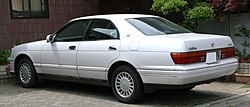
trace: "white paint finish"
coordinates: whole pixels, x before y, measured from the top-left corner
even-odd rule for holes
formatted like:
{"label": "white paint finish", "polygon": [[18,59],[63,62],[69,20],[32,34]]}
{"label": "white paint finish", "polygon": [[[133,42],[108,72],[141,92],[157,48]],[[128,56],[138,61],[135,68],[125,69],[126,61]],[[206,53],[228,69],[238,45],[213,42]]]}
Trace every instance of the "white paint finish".
{"label": "white paint finish", "polygon": [[23,51],[27,50],[32,51],[40,51],[42,48],[44,43],[45,45],[46,41],[44,40],[40,41],[32,42],[29,43],[18,45],[12,48],[12,51]]}
{"label": "white paint finish", "polygon": [[[60,75],[64,74],[66,71],[66,75],[78,77],[78,75],[76,67],[76,55],[79,43],[77,42],[56,42],[54,43],[46,43],[43,48],[41,55],[41,62],[43,70],[44,73],[49,74],[56,74]],[[76,50],[69,50],[70,45],[71,46],[75,46],[76,48]],[[67,67],[67,66],[71,66],[72,67]]]}
{"label": "white paint finish", "polygon": [[[85,77],[99,79],[104,79],[105,77],[105,69],[98,69],[98,70],[95,68],[107,68],[108,64],[109,64],[115,59],[119,56],[120,40],[116,39],[112,39],[114,40],[106,40],[88,41],[84,41],[80,42],[80,43],[77,55],[77,64],[81,69],[78,70],[80,78],[81,77]],[[111,46],[117,49],[115,50],[110,50],[109,47]],[[93,68],[87,68],[82,66],[86,66],[91,67]],[[92,77],[93,76],[95,77]]]}
{"label": "white paint finish", "polygon": [[74,77],[78,77],[78,72],[77,74],[76,66],[65,65],[51,64],[42,64],[42,69],[44,74],[48,74],[59,75],[70,76]]}
{"label": "white paint finish", "polygon": [[[29,56],[35,64],[38,72],[41,73],[61,75],[106,80],[107,78],[107,70],[110,66],[118,61],[125,61],[133,65],[139,72],[143,79],[143,83],[168,84],[178,85],[196,82],[219,77],[230,74],[237,68],[237,60],[234,58],[223,59],[216,63],[209,64],[203,63],[205,62],[200,63],[181,65],[175,65],[171,57],[171,52],[182,52],[217,49],[227,47],[230,43],[233,47],[233,41],[228,37],[224,36],[201,34],[192,33],[178,34],[173,34],[154,36],[145,36],[139,31],[125,20],[126,18],[147,17],[155,17],[157,16],[145,15],[101,15],[97,16],[93,16],[74,19],[71,21],[89,19],[94,18],[111,20],[117,28],[120,36],[120,40],[105,40],[89,41],[67,42],[62,42],[46,43],[46,41],[39,41],[21,45],[13,48],[9,59],[14,59],[21,54],[25,54]],[[76,50],[68,50],[69,46],[76,46]],[[109,46],[116,48],[116,50],[109,50]],[[197,50],[189,50],[190,47],[195,47]],[[211,47],[211,43],[215,43],[214,47]],[[40,69],[39,64],[41,65],[42,69]]]}
{"label": "white paint finish", "polygon": [[178,35],[173,35],[169,36],[171,35],[154,36],[146,36],[140,40],[140,44],[139,51],[152,52],[170,52],[168,51],[176,52],[186,52],[187,50],[186,45],[184,41],[179,39],[178,36],[180,35],[176,34]]}
{"label": "white paint finish", "polygon": [[90,19],[106,19],[114,21],[118,20],[116,21],[121,21],[128,18],[132,18],[147,17],[157,17],[159,16],[149,15],[135,14],[111,14],[109,15],[97,15],[82,17],[77,18],[70,20],[73,21],[77,20]]}
{"label": "white paint finish", "polygon": [[79,76],[83,78],[87,78],[98,79],[104,80],[106,79],[105,76],[105,72],[103,72],[107,70],[106,69],[105,67],[97,67],[83,66],[78,66],[78,68]]}
{"label": "white paint finish", "polygon": [[42,65],[39,63],[34,63],[33,61],[33,64],[35,68],[37,73],[43,73],[42,70]]}
{"label": "white paint finish", "polygon": [[14,47],[10,50],[12,50],[11,56],[10,54],[10,59],[8,60],[12,60],[15,59],[18,55],[23,54],[29,56],[32,61],[32,62],[36,63],[40,63],[41,62],[40,57],[41,52],[42,48],[46,42],[47,41],[42,40],[44,41],[38,41],[24,44],[18,45]]}
{"label": "white paint finish", "polygon": [[180,85],[192,83],[201,81],[213,79],[218,78],[224,76],[233,74],[237,68],[238,64],[236,61],[235,63],[224,65],[217,66],[213,67],[197,69],[198,70],[192,70],[188,72],[182,71],[172,71],[154,70],[142,70],[138,69],[144,83],[157,84],[161,84],[176,85]]}
{"label": "white paint finish", "polygon": [[41,56],[40,58],[41,54],[41,50],[39,51],[26,51],[26,53],[31,59],[33,63],[40,63],[41,61]]}
{"label": "white paint finish", "polygon": [[129,50],[132,51],[137,51],[139,48],[139,44],[141,44],[137,41],[134,41],[130,42],[129,46]]}
{"label": "white paint finish", "polygon": [[147,68],[151,66],[157,67],[161,67],[163,66],[167,67],[171,66],[175,66],[173,62],[169,52],[149,52],[133,51],[121,51],[119,58],[117,58],[115,62],[120,60],[129,62],[130,63],[137,68]]}
{"label": "white paint finish", "polygon": [[[187,33],[183,34],[176,34],[157,36],[148,36],[143,38],[140,43],[140,47],[139,51],[163,51],[182,52],[191,51],[208,50],[221,48],[234,46],[233,45],[233,43],[230,37],[224,36],[214,35],[202,34],[190,33]],[[198,48],[195,50],[190,50],[188,49],[192,47]],[[213,48],[211,45],[213,43],[215,44]],[[228,44],[231,44],[231,46],[228,46]]]}
{"label": "white paint finish", "polygon": [[[186,36],[183,41],[185,41],[186,45],[188,49],[191,47],[196,47],[198,51],[199,50],[209,50],[221,48],[229,47],[233,46],[233,43],[231,39],[229,38],[231,37],[225,36],[212,35],[206,34],[207,35],[201,34],[194,34],[190,35],[186,35]],[[214,47],[211,45],[214,44]],[[185,36],[184,34],[183,36]],[[229,45],[230,44],[232,45]]]}

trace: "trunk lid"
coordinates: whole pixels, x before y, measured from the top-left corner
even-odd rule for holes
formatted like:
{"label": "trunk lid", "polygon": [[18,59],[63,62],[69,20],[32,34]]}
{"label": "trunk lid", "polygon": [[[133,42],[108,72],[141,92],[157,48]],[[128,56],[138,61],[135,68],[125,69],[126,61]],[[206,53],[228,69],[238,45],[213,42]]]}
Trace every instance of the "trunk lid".
{"label": "trunk lid", "polygon": [[168,38],[171,38],[180,40],[185,42],[187,49],[187,51],[195,51],[206,50],[210,50],[222,48],[229,47],[233,47],[234,45],[230,37],[228,36],[213,35],[209,34],[203,34],[189,33],[185,33],[187,34],[182,34],[168,35]]}

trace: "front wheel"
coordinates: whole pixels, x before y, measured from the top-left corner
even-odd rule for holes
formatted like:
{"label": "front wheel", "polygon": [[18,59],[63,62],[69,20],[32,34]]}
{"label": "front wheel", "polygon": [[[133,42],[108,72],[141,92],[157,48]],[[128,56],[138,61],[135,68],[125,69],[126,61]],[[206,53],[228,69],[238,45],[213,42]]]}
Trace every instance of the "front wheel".
{"label": "front wheel", "polygon": [[143,89],[143,85],[139,75],[137,74],[135,70],[128,66],[121,66],[116,69],[115,70],[112,76],[111,81],[112,90],[117,99],[122,102],[127,103],[135,103],[139,101],[142,97],[144,93]]}
{"label": "front wheel", "polygon": [[17,70],[18,71],[17,74],[18,79],[20,84],[21,84],[21,86],[25,88],[29,88],[37,86],[38,82],[37,74],[35,68],[32,63],[30,59],[26,58],[22,58],[24,59],[21,59],[18,65]]}

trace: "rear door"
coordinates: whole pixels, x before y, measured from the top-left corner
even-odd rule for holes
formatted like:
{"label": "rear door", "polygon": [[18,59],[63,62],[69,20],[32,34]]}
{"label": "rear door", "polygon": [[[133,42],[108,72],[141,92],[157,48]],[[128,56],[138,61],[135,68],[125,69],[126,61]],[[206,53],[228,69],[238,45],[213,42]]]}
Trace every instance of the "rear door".
{"label": "rear door", "polygon": [[86,37],[84,41],[79,44],[79,46],[77,56],[78,72],[80,77],[85,78],[101,79],[105,79],[105,75],[107,67],[111,62],[119,56],[119,52],[120,44],[119,35],[118,31],[112,22],[108,20],[100,19],[96,19],[89,22],[91,23],[87,33],[86,32]]}

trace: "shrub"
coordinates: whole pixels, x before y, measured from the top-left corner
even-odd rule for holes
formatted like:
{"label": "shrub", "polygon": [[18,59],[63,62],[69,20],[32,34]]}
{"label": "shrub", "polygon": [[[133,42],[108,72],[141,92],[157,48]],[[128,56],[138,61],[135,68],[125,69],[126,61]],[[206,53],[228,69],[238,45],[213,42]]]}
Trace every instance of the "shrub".
{"label": "shrub", "polygon": [[7,50],[1,50],[0,53],[0,63],[8,62],[7,61],[8,56],[9,57],[10,52]]}
{"label": "shrub", "polygon": [[234,33],[234,36],[245,39],[239,44],[244,48],[241,50],[237,49],[236,52],[237,55],[242,58],[250,58],[250,54],[247,53],[247,51],[250,47],[250,42],[248,41],[250,37],[250,29],[243,25],[237,25],[236,28],[237,31]]}
{"label": "shrub", "polygon": [[178,20],[177,22],[184,27],[188,28],[190,30],[194,31],[196,28],[199,21],[208,21],[212,20],[214,16],[215,16],[214,11],[210,5],[206,2],[203,1],[205,0],[153,0],[152,10],[163,14],[166,15],[173,14],[179,15],[177,20]]}

